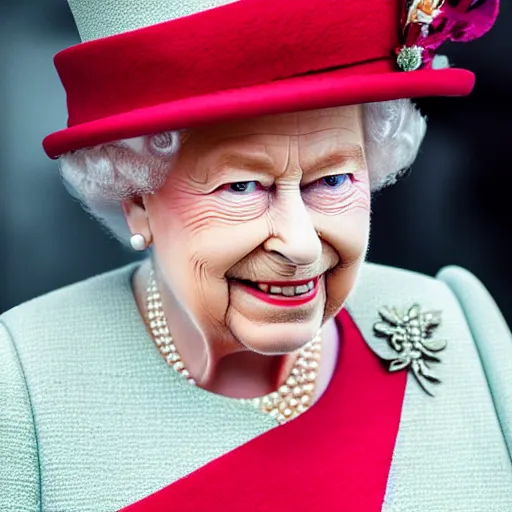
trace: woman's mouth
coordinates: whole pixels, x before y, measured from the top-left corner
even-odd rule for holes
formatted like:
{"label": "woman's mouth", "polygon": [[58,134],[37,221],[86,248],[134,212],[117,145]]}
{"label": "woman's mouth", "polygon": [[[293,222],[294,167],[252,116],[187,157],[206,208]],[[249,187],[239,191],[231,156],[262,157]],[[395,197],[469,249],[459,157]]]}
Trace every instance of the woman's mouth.
{"label": "woman's mouth", "polygon": [[292,281],[286,282],[282,281],[266,282],[257,282],[246,280],[237,280],[245,290],[246,292],[259,299],[270,304],[280,306],[296,306],[304,304],[311,301],[316,297],[318,290],[318,283],[320,278],[319,276],[312,279],[299,281]]}

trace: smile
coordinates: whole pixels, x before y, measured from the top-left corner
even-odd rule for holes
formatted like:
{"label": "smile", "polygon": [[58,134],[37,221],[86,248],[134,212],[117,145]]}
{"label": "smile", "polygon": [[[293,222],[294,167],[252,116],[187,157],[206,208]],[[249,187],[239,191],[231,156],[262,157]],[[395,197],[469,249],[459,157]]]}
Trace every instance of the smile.
{"label": "smile", "polygon": [[282,306],[297,306],[308,303],[316,297],[318,290],[318,284],[320,276],[312,279],[300,281],[286,282],[281,281],[277,282],[256,282],[245,280],[238,281],[247,292],[253,296],[263,301],[273,305]]}

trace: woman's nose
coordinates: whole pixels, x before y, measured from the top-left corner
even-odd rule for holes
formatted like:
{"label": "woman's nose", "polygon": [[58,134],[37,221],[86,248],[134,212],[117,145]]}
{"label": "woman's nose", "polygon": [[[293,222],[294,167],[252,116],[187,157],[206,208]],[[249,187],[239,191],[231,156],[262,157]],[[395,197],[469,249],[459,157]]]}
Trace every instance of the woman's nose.
{"label": "woman's nose", "polygon": [[270,252],[272,251],[280,253],[290,261],[298,265],[306,265],[314,263],[320,257],[322,250],[321,242],[316,231],[309,213],[299,194],[298,196],[290,197],[283,201],[278,201],[279,204],[275,204],[270,214],[270,220],[272,233],[264,244],[264,248]]}

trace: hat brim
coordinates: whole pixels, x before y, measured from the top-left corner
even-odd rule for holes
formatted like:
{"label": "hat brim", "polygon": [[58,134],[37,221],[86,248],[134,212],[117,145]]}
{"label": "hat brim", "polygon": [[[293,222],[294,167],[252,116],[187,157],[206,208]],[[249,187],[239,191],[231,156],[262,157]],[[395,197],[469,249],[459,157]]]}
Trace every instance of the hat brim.
{"label": "hat brim", "polygon": [[167,131],[190,128],[217,122],[275,114],[406,98],[416,98],[434,96],[466,96],[472,91],[475,81],[475,75],[468,70],[453,68],[440,69],[428,69],[409,72],[390,72],[375,74],[347,75],[345,70],[337,70],[296,77],[248,87],[221,91],[142,108],[81,124],[53,133],[44,139],[43,146],[49,157],[56,158],[65,153],[118,140]]}

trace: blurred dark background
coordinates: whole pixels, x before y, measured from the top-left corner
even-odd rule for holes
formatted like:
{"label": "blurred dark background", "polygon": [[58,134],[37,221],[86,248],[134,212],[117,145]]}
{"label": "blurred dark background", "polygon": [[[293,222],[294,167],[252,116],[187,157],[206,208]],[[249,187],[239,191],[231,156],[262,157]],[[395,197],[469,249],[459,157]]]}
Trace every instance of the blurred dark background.
{"label": "blurred dark background", "polygon": [[[454,66],[471,68],[477,75],[477,88],[470,98],[424,100],[418,103],[429,118],[429,131],[421,153],[410,175],[374,199],[370,260],[434,275],[443,265],[454,264],[466,267],[481,279],[493,295],[508,321],[512,325],[512,303],[510,296],[512,269],[510,242],[512,231],[512,143],[511,139],[512,111],[510,96],[512,89],[512,1],[502,1],[501,14],[495,29],[481,40],[465,45],[452,45],[444,48]],[[65,97],[52,63],[53,54],[80,41],[65,0],[0,0],[0,313],[37,295],[132,261],[136,256],[108,237],[96,222],[90,219],[67,194],[61,184],[56,165],[44,155],[41,145],[44,136],[66,125]]]}

